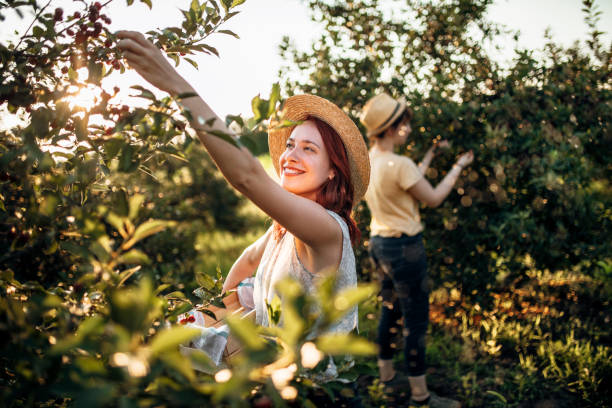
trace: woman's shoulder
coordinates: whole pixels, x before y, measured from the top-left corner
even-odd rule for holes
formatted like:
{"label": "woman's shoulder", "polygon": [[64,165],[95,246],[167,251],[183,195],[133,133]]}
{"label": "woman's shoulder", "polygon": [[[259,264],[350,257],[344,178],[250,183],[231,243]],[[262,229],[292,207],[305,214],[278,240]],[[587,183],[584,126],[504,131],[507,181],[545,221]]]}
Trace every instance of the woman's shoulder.
{"label": "woman's shoulder", "polygon": [[348,240],[350,247],[351,238],[351,234],[348,228],[348,226],[345,219],[337,213],[326,209],[327,213],[332,216],[333,219],[339,224],[340,224],[340,228],[342,231],[342,241],[345,242]]}
{"label": "woman's shoulder", "polygon": [[327,213],[331,215],[340,225],[342,229],[344,235],[346,231],[348,234],[348,226],[346,222],[340,215],[333,211],[328,209],[326,209]]}

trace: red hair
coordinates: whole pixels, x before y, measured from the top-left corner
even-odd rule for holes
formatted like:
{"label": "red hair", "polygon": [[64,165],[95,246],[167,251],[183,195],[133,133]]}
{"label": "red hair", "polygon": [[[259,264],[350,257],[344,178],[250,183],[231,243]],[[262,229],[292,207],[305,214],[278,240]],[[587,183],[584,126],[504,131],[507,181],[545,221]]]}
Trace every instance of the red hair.
{"label": "red hair", "polygon": [[[351,216],[354,198],[354,190],[351,183],[350,172],[350,167],[344,143],[336,131],[327,123],[315,117],[309,117],[306,119],[314,122],[321,136],[324,145],[329,157],[330,162],[330,166],[334,172],[334,178],[326,180],[317,193],[315,201],[323,207],[336,213],[342,217],[347,224],[352,244],[354,245],[361,239],[361,234],[354,219]],[[274,229],[274,235],[277,240],[283,236],[286,230],[279,224],[275,222]]]}

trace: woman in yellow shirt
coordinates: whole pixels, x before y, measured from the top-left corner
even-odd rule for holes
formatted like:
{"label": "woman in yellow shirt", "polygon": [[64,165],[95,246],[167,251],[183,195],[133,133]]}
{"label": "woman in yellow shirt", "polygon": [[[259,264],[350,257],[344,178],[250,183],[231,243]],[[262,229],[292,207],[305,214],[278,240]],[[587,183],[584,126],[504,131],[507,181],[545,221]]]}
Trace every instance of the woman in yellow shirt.
{"label": "woman in yellow shirt", "polygon": [[410,158],[395,154],[393,149],[405,143],[411,131],[410,122],[412,115],[404,100],[396,100],[387,94],[383,93],[370,99],[364,106],[360,120],[366,129],[371,148],[369,153],[371,168],[370,184],[365,197],[372,216],[371,225],[370,254],[375,263],[383,272],[382,292],[383,306],[378,332],[380,380],[392,389],[401,384],[403,377],[396,375],[393,365],[392,329],[397,326],[397,320],[403,317],[402,333],[405,341],[404,357],[411,393],[411,405],[458,407],[457,401],[439,397],[428,391],[425,376],[425,337],[428,323],[429,303],[428,299],[427,262],[421,234],[423,230],[419,212],[419,204],[423,203],[430,207],[438,207],[451,191],[463,168],[473,162],[473,155],[471,151],[460,156],[446,176],[435,188],[423,177],[435,153],[436,145],[429,149],[420,165],[416,165]]}

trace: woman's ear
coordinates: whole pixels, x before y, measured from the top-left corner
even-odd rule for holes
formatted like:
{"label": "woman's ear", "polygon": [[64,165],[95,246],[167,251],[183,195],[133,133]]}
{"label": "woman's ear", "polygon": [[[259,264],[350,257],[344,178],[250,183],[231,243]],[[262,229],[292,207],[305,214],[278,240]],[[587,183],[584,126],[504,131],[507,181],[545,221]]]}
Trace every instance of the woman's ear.
{"label": "woman's ear", "polygon": [[328,180],[332,181],[331,180],[335,177],[335,171],[332,169],[330,169],[328,176]]}

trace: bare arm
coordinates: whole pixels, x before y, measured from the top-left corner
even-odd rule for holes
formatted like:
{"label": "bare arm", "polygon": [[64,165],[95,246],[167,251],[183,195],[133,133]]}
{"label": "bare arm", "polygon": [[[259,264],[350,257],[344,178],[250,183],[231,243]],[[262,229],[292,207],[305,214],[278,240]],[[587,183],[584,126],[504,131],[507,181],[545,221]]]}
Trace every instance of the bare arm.
{"label": "bare arm", "polygon": [[[269,176],[256,158],[246,149],[237,147],[220,138],[210,134],[210,131],[220,131],[230,134],[229,130],[202,98],[199,95],[181,100],[182,105],[191,112],[192,117],[191,124],[198,134],[200,140],[228,182],[271,217],[277,221],[300,240],[313,249],[315,253],[330,254],[329,246],[341,248],[341,230],[336,221],[318,204],[313,201],[293,194],[285,190]],[[186,93],[195,93],[193,88],[183,79],[154,45],[145,39],[141,33],[129,31],[122,31],[116,34],[121,40],[118,45],[130,65],[145,79],[153,85],[175,96]],[[210,126],[208,120],[215,118]]]}
{"label": "bare arm", "polygon": [[422,178],[407,191],[414,196],[418,200],[430,207],[435,208],[439,206],[450,193],[458,178],[463,168],[471,163],[473,159],[473,154],[471,151],[462,155],[457,162],[438,185],[434,189],[431,185],[425,178]]}
{"label": "bare arm", "polygon": [[427,151],[418,167],[421,174],[425,175],[430,165],[433,158],[435,157],[437,148],[448,147],[449,145],[448,140],[443,140],[438,142],[436,141]]}
{"label": "bare arm", "polygon": [[222,291],[224,293],[237,287],[240,282],[254,274],[259,264],[268,241],[273,231],[269,230],[252,244],[246,248],[232,266],[225,280]]}

